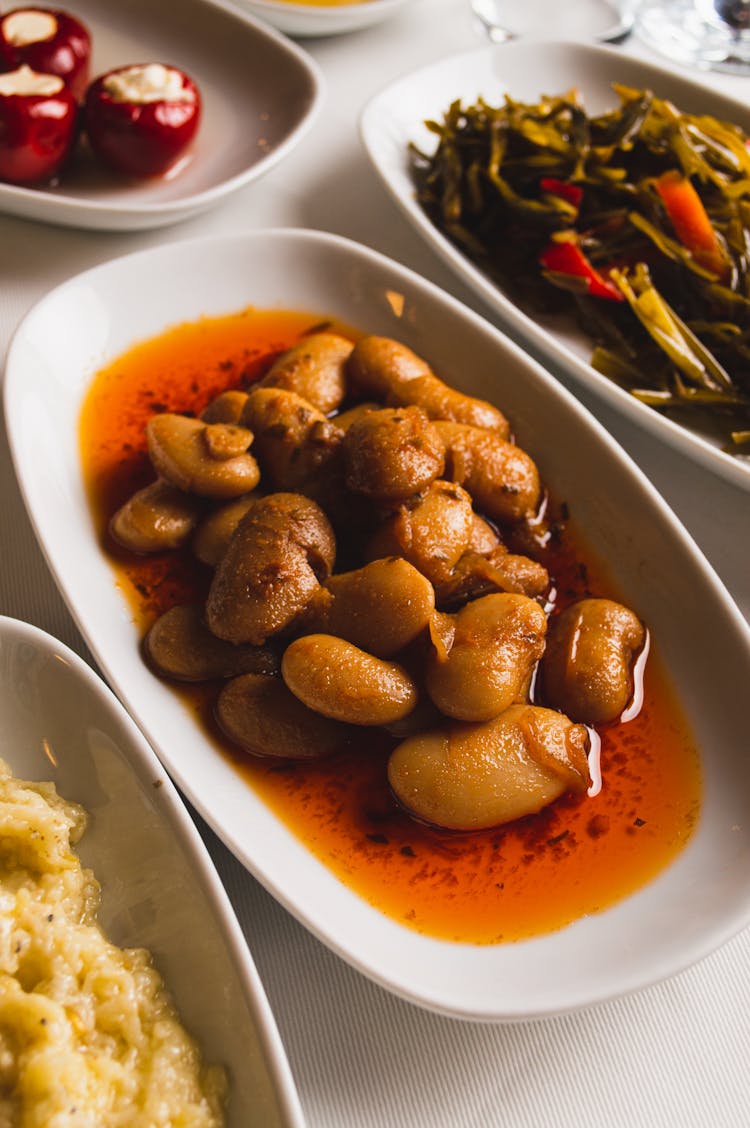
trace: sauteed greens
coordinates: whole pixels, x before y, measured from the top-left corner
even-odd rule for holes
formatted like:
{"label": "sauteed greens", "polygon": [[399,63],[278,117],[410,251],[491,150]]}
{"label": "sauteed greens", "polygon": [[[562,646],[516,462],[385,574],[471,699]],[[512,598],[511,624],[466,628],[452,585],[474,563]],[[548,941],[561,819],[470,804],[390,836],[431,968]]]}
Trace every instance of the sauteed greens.
{"label": "sauteed greens", "polygon": [[534,311],[571,311],[594,342],[592,365],[644,402],[690,424],[711,429],[733,453],[750,454],[750,140],[737,125],[681,112],[649,91],[613,85],[621,104],[611,112],[589,117],[576,90],[529,105],[506,98],[503,105],[451,103],[442,121],[425,123],[439,140],[432,156],[411,146],[412,171],[419,201],[434,223],[519,301]]}

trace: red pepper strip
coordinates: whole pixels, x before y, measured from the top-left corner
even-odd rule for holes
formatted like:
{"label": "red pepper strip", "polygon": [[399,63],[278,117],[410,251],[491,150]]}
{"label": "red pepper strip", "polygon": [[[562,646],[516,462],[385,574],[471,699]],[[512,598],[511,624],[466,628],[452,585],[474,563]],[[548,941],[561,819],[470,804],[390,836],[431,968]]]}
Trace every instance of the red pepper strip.
{"label": "red pepper strip", "polygon": [[676,170],[669,170],[654,181],[656,189],[663,202],[669,218],[680,241],[692,255],[697,263],[709,270],[723,280],[729,275],[730,265],[704,206],[691,181]]}
{"label": "red pepper strip", "polygon": [[568,182],[561,181],[553,178],[543,178],[540,182],[540,188],[544,191],[562,198],[576,207],[579,207],[582,201],[584,193],[581,187]]}
{"label": "red pepper strip", "polygon": [[562,242],[551,242],[540,257],[540,264],[548,270],[556,273],[565,274],[585,279],[587,283],[588,293],[592,296],[621,302],[625,300],[623,294],[591,265],[577,243],[566,241]]}

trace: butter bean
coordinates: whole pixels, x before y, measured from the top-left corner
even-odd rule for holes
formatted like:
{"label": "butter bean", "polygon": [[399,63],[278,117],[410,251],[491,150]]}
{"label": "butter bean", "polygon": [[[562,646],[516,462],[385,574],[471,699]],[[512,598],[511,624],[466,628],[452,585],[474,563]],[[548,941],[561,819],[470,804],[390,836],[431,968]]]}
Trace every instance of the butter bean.
{"label": "butter bean", "polygon": [[389,658],[411,643],[428,625],[434,610],[434,594],[432,586],[422,574],[404,559],[392,556],[374,561],[359,569],[332,575],[324,584],[333,599],[305,626],[310,632],[335,635],[380,658]]}
{"label": "butter bean", "polygon": [[193,535],[191,545],[193,553],[198,559],[211,567],[215,567],[223,555],[237,526],[249,509],[260,497],[256,494],[250,493],[226,503],[204,517],[197,526]]}
{"label": "butter bean", "polygon": [[475,514],[473,519],[471,536],[469,546],[469,551],[482,555],[489,553],[499,545],[499,538],[497,534],[490,524],[482,518]]}
{"label": "butter bean", "polygon": [[135,493],[113,516],[110,523],[110,533],[117,543],[134,552],[145,554],[178,548],[188,540],[202,511],[198,499],[186,494],[161,478]]}
{"label": "butter bean", "polygon": [[216,568],[206,603],[206,620],[211,632],[230,642],[262,645],[270,637],[290,625],[312,600],[331,571],[335,554],[335,538],[328,519],[316,503],[300,494],[276,493],[258,500],[241,520]]}
{"label": "butter bean", "polygon": [[345,397],[346,389],[345,365],[354,347],[352,342],[339,334],[328,332],[319,332],[305,337],[297,344],[282,354],[259,383],[263,387],[276,387],[295,392],[325,414],[335,410]]}
{"label": "butter bean", "polygon": [[608,599],[588,598],[575,603],[551,618],[547,650],[541,665],[541,690],[545,702],[568,713],[573,719],[592,724],[612,722],[618,719],[631,701],[634,690],[633,676],[636,657],[643,647],[646,636],[643,625],[634,613],[619,603]]}
{"label": "butter bean", "polygon": [[308,760],[322,758],[343,750],[351,743],[357,731],[310,711],[288,690],[281,679],[260,674],[248,674],[233,679],[224,686],[217,700],[216,717],[221,730],[244,751],[259,757],[273,757],[286,760]]}
{"label": "butter bean", "polygon": [[415,406],[395,409],[384,409],[363,414],[351,424],[345,433],[342,445],[346,485],[352,490],[380,502],[399,501],[424,491],[442,472],[444,463],[444,448],[435,428],[423,411]]}
{"label": "butter bean", "polygon": [[343,431],[347,431],[354,422],[373,411],[380,410],[382,405],[378,403],[368,402],[362,402],[335,415],[334,420],[337,426]]}
{"label": "butter bean", "polygon": [[475,507],[493,520],[512,523],[520,521],[533,515],[539,504],[541,493],[540,479],[535,463],[520,447],[504,440],[501,436],[479,428],[451,422],[436,422],[435,426],[446,447],[446,463],[445,476],[463,486],[472,497]]}
{"label": "butter bean", "polygon": [[248,394],[240,390],[234,389],[221,393],[209,402],[201,414],[200,419],[207,423],[222,423],[239,424]]}
{"label": "butter bean", "polygon": [[231,677],[249,672],[268,674],[278,671],[279,662],[277,656],[266,648],[247,645],[235,645],[215,637],[204,623],[202,608],[197,605],[185,604],[172,607],[155,621],[144,639],[144,655],[151,668],[160,675],[181,681],[192,682]]}
{"label": "butter bean", "polygon": [[405,717],[417,705],[417,686],[403,668],[396,663],[382,660],[335,636],[323,634],[302,636],[289,645],[282,658],[282,677],[292,693],[309,708],[322,715],[339,721],[362,726],[388,725]]}
{"label": "butter bean", "polygon": [[436,649],[427,660],[425,679],[426,689],[437,708],[447,716],[466,721],[487,721],[498,715],[518,699],[527,686],[532,669],[543,653],[547,619],[543,610],[535,601],[519,595],[499,593],[482,597],[468,604],[452,617],[454,632],[450,647]]}
{"label": "butter bean", "polygon": [[550,580],[549,574],[543,565],[528,557],[509,553],[504,545],[498,544],[484,555],[469,550],[460,560],[447,580],[435,584],[436,603],[442,609],[460,606],[468,601],[493,592],[508,592],[532,597],[544,595],[548,591]]}
{"label": "butter bean", "polygon": [[232,424],[205,423],[200,420],[172,413],[163,413],[153,417],[147,424],[147,437],[149,456],[158,474],[183,491],[213,498],[230,498],[246,493],[258,484],[260,473],[254,457],[247,450],[253,438],[252,432]]}
{"label": "butter bean", "polygon": [[285,491],[303,489],[308,493],[311,482],[322,474],[327,464],[336,454],[344,433],[337,426],[309,402],[293,391],[272,387],[256,387],[248,394],[241,421],[255,434],[253,449],[262,469],[264,481],[273,489]]}
{"label": "butter bean", "polygon": [[400,554],[435,585],[448,579],[471,542],[475,517],[470,496],[464,489],[452,482],[438,480],[431,483],[424,493],[402,504],[396,513],[382,524],[368,545],[366,553],[371,559],[391,554]]}
{"label": "butter bean", "polygon": [[487,402],[464,394],[449,386],[436,376],[428,364],[408,347],[390,338],[370,336],[358,341],[348,361],[348,370],[353,386],[360,394],[381,400],[391,406],[418,405],[433,420],[451,420],[489,429],[506,438],[509,434],[509,425],[502,412]]}
{"label": "butter bean", "polygon": [[451,723],[408,738],[396,747],[388,762],[388,778],[395,796],[410,813],[429,824],[455,830],[470,831],[499,825],[537,812],[569,790],[583,791],[588,785],[588,732],[584,726],[574,724],[559,712],[528,705],[513,705],[493,720],[480,724]]}

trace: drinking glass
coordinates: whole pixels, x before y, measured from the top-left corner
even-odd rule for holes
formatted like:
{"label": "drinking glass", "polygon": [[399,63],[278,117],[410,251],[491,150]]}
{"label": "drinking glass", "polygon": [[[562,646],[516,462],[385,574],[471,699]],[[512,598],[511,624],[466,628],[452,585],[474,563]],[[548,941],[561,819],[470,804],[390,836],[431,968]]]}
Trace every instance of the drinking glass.
{"label": "drinking glass", "polygon": [[626,38],[632,27],[631,0],[571,0],[567,3],[562,0],[471,0],[471,7],[476,21],[493,42],[502,43],[522,37],[541,37],[553,39],[594,40],[601,42],[617,42]]}
{"label": "drinking glass", "polygon": [[750,0],[644,0],[636,13],[635,28],[640,38],[652,48],[673,61],[703,68],[742,74],[750,74]]}

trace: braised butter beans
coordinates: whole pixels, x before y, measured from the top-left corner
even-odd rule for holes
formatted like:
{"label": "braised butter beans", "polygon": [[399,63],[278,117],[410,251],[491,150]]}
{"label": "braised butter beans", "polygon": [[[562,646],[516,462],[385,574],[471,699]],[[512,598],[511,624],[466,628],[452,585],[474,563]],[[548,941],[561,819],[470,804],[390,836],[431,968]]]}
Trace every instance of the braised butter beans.
{"label": "braised butter beans", "polygon": [[631,611],[607,599],[587,599],[548,618],[556,586],[537,556],[543,489],[534,460],[511,439],[509,423],[497,407],[448,387],[424,359],[396,340],[322,332],[309,335],[277,358],[257,385],[225,391],[205,407],[200,418],[165,412],[148,423],[148,449],[157,480],[122,506],[111,523],[112,536],[135,553],[185,546],[210,573],[205,603],[172,608],[153,625],[144,642],[144,656],[155,673],[177,681],[225,679],[215,705],[217,722],[230,741],[250,755],[295,760],[323,757],[363,745],[366,729],[380,729],[392,792],[403,808],[425,823],[462,831],[492,826],[534,813],[567,791],[582,792],[589,786],[589,725],[617,721],[632,698],[635,660],[644,647],[645,630]]}
{"label": "braised butter beans", "polygon": [[475,530],[471,497],[465,490],[451,482],[439,480],[431,483],[428,488],[400,506],[394,516],[383,522],[367,548],[367,555],[375,559],[388,554],[398,554],[408,560],[436,585],[451,578],[461,558],[469,549]]}
{"label": "braised butter beans", "polygon": [[194,555],[205,564],[215,567],[223,555],[237,526],[249,509],[258,499],[257,495],[250,493],[222,505],[204,516],[198,523],[191,541],[191,547]]}
{"label": "braised butter beans", "polygon": [[229,390],[219,395],[206,406],[200,417],[203,422],[210,423],[239,424],[247,398],[247,393],[237,390]]}
{"label": "braised butter beans", "polygon": [[444,446],[436,429],[424,412],[417,406],[395,409],[384,409],[365,413],[350,425],[344,436],[343,445],[345,481],[351,491],[363,494],[377,502],[397,502],[417,495],[428,487],[443,472],[445,456]]}
{"label": "braised butter beans", "polygon": [[339,428],[314,406],[293,391],[271,387],[257,387],[248,395],[242,414],[242,423],[253,431],[255,438],[253,447],[262,470],[264,479],[274,490],[296,490],[309,482],[334,455],[343,437]]}
{"label": "braised butter beans", "polygon": [[157,619],[144,639],[144,654],[150,666],[160,675],[180,681],[196,682],[231,677],[246,673],[274,674],[278,672],[278,658],[270,649],[248,645],[234,645],[218,638],[205,625],[202,606],[187,604],[174,606]]}
{"label": "braised butter beans", "polygon": [[538,471],[532,459],[517,446],[488,431],[458,423],[436,422],[436,428],[445,445],[446,453],[446,476],[466,489],[471,495],[477,508],[487,516],[500,522],[515,522],[530,518],[536,510],[540,501],[541,487]]}

